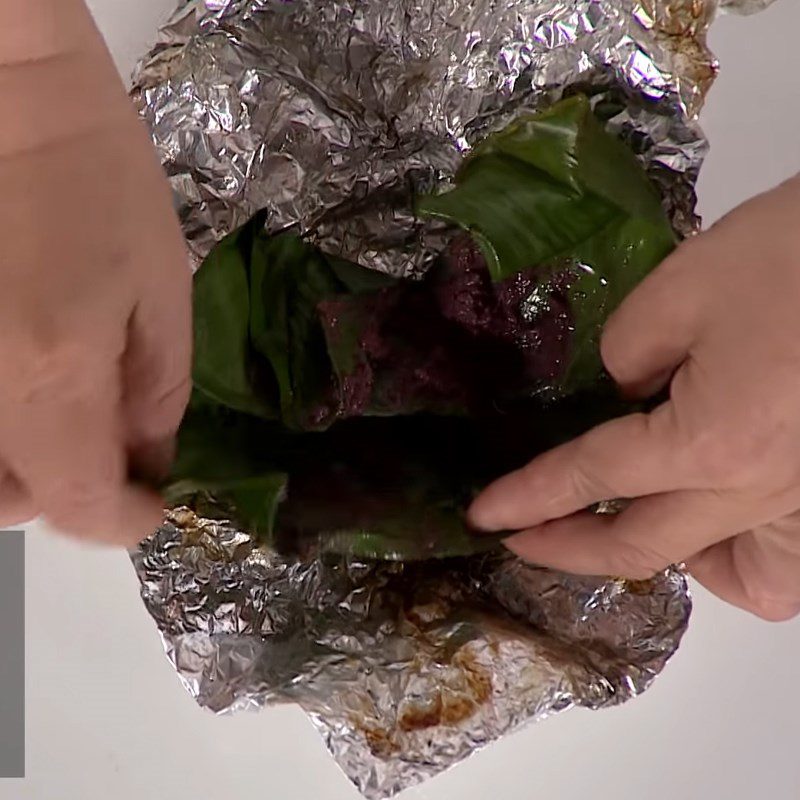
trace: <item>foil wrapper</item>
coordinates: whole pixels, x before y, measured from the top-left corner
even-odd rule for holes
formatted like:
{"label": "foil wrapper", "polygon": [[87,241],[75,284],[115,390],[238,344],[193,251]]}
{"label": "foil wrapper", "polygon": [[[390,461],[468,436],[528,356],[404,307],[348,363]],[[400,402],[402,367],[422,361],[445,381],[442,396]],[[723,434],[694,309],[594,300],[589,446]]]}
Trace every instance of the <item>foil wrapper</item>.
{"label": "foil wrapper", "polygon": [[367,798],[386,798],[439,772],[521,725],[575,706],[597,709],[621,703],[645,690],[678,646],[689,619],[691,604],[684,574],[673,568],[646,582],[578,578],[526,565],[512,556],[484,556],[460,560],[411,564],[359,562],[348,558],[293,562],[256,547],[248,535],[224,522],[200,518],[185,508],[172,511],[163,527],[133,555],[145,604],[160,628],[167,653],[187,689],[201,705],[219,713],[282,702],[297,702],[310,716],[339,765]]}
{"label": "foil wrapper", "polygon": [[389,4],[373,0],[187,0],[163,29],[160,43],[139,66],[133,93],[171,182],[192,255],[197,264],[217,241],[261,209],[268,210],[267,228],[274,232],[292,227],[326,251],[399,276],[421,271],[443,244],[435,225],[419,223],[410,211],[412,194],[446,184],[473,143],[510,122],[520,111],[542,107],[577,89],[592,92],[615,128],[639,154],[663,192],[677,229],[686,234],[695,226],[693,186],[707,145],[694,119],[717,68],[703,38],[716,4],[699,0],[465,0],[398,0]]}
{"label": "foil wrapper", "polygon": [[[694,186],[707,144],[695,119],[718,68],[704,41],[708,26],[721,6],[746,12],[766,3],[707,0],[274,0],[184,0],[136,71],[132,93],[168,175],[194,263],[258,209],[266,209],[269,231],[295,229],[326,251],[399,276],[420,274],[444,245],[443,230],[413,218],[412,194],[446,185],[473,144],[525,111],[545,106],[573,91],[588,93],[608,125],[632,147],[659,188],[676,230],[685,236],[697,229]],[[684,574],[674,568],[645,583],[572,577],[525,565],[509,556],[422,565],[370,564],[348,559],[295,563],[258,548],[246,531],[177,508],[133,556],[145,602],[161,633],[166,651],[185,685],[200,704],[220,713],[277,702],[297,702],[308,712],[342,769],[369,799],[389,796],[440,771],[518,726],[573,706],[600,708],[624,701],[645,690],[675,651],[688,622],[691,604]]]}

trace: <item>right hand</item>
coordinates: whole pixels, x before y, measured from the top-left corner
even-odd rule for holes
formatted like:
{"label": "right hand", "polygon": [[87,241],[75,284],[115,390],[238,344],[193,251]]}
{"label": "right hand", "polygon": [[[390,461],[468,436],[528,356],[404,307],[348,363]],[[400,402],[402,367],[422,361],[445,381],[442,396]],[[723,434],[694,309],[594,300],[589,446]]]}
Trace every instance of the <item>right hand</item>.
{"label": "right hand", "polygon": [[0,35],[0,100],[14,111],[5,117],[0,136],[0,227],[4,232],[0,276],[0,526],[9,527],[41,514],[57,529],[95,541],[132,544],[154,530],[161,518],[161,501],[155,492],[130,482],[131,468],[154,476],[168,465],[170,446],[189,396],[191,351],[191,271],[167,185],[142,125],[137,119],[110,58],[83,4],[72,0],[32,0],[32,25],[43,20],[55,31],[49,40],[33,32],[28,52],[7,36]]}
{"label": "right hand", "polygon": [[[770,191],[745,203],[707,231],[685,242],[628,296],[606,325],[601,348],[607,369],[628,396],[649,397],[669,384],[670,397],[649,415],[632,415],[613,420],[546,454],[489,487],[470,510],[474,526],[487,530],[519,529],[507,545],[529,561],[578,573],[646,579],[673,563],[686,562],[691,573],[720,598],[771,620],[785,620],[800,614],[800,235],[800,176]],[[617,516],[591,514],[583,510],[596,502],[625,497],[633,501]]]}

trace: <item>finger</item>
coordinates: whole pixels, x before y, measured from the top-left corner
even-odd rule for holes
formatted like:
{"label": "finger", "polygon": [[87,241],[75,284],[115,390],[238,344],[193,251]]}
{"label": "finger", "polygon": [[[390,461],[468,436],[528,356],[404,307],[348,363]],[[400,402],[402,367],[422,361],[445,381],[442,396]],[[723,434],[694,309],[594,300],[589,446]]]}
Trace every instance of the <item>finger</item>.
{"label": "finger", "polygon": [[742,510],[735,501],[712,492],[698,491],[680,491],[639,499],[618,515],[598,515],[587,512],[552,522],[510,537],[505,543],[510,550],[527,561],[577,574],[609,575],[633,579],[647,579],[672,564],[681,562],[712,545],[729,537],[737,530]]}
{"label": "finger", "polygon": [[800,525],[796,517],[790,520],[762,527],[736,536],[709,548],[687,562],[690,574],[713,593],[725,601],[769,621],[786,621],[800,613]]}
{"label": "finger", "polygon": [[[170,441],[177,430],[189,398],[192,349],[192,275],[189,256],[174,209],[170,192],[155,154],[148,148],[150,160],[143,168],[149,172],[141,180],[148,179],[149,201],[159,222],[144,240],[135,229],[129,233],[142,246],[137,250],[138,284],[135,289],[136,305],[129,321],[126,349],[123,358],[123,405],[128,443],[134,452],[142,456],[141,461],[160,460],[162,469],[170,451]],[[144,144],[146,137],[140,132]]]}
{"label": "finger", "polygon": [[154,530],[162,516],[158,497],[126,484],[126,460],[119,407],[119,378],[116,370],[99,371],[79,356],[73,357],[58,353],[49,368],[42,370],[42,382],[3,396],[0,411],[0,437],[8,466],[26,487],[48,521],[61,530],[102,541],[127,544],[136,542]]}
{"label": "finger", "polygon": [[682,453],[671,404],[667,403],[648,415],[631,415],[605,423],[582,436],[539,457],[523,468],[507,475],[489,486],[475,501],[468,512],[469,521],[476,529],[485,531],[514,530],[536,526],[549,520],[567,516],[601,501],[642,496],[692,487],[683,476],[682,461],[687,457]]}
{"label": "finger", "polygon": [[601,354],[607,370],[627,395],[634,397],[650,397],[667,385],[672,374],[686,358],[697,336],[702,316],[702,290],[697,284],[697,270],[692,270],[702,250],[697,241],[691,240],[684,243],[628,296],[607,322],[601,340]]}
{"label": "finger", "polygon": [[28,490],[14,475],[6,471],[0,478],[0,527],[4,528],[28,522],[38,516],[38,511]]}
{"label": "finger", "polygon": [[178,276],[173,275],[170,288],[153,288],[139,303],[130,321],[127,347],[123,358],[124,402],[128,443],[143,470],[156,475],[168,466],[172,451],[170,441],[179,427],[191,390],[191,275],[182,248],[179,256],[182,260],[172,266],[172,273],[181,272]]}

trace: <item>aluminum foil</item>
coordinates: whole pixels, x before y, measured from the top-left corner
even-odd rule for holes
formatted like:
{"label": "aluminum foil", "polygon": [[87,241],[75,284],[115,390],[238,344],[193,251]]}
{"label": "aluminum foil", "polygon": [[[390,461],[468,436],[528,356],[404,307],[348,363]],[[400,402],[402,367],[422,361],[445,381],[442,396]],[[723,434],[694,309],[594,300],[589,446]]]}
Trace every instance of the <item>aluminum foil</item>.
{"label": "aluminum foil", "polygon": [[[443,244],[443,231],[416,221],[410,210],[413,193],[445,185],[474,143],[526,110],[539,108],[572,91],[589,92],[608,125],[631,145],[660,189],[676,229],[687,235],[696,229],[694,184],[707,146],[695,119],[717,69],[704,37],[719,4],[713,0],[299,0],[185,0],[163,29],[158,44],[139,65],[132,92],[171,182],[183,226],[195,263],[223,236],[264,207],[269,230],[296,229],[327,251],[394,274],[413,275],[423,270]],[[338,561],[291,562],[255,547],[248,534],[224,522],[203,519],[176,509],[133,556],[145,603],[160,629],[167,652],[187,688],[200,704],[221,713],[276,702],[297,702],[308,712],[347,775],[369,799],[389,796],[459,761],[482,746],[521,725],[575,705],[598,708],[625,701],[647,688],[677,647],[690,615],[690,600],[684,576],[675,568],[646,583],[576,578],[524,565],[510,556],[414,566]],[[726,2],[749,12],[754,3]]]}
{"label": "aluminum foil", "polygon": [[187,510],[175,510],[158,532],[133,555],[145,604],[159,626],[167,653],[197,703],[219,713],[295,701],[309,714],[342,769],[367,798],[384,798],[434,775],[520,725],[575,706],[597,709],[621,703],[645,690],[676,649],[687,624],[691,606],[684,574],[672,569],[645,583],[579,578],[529,566],[507,555],[411,565],[335,560],[295,563],[255,547],[247,535],[226,523],[199,518]]}
{"label": "aluminum foil", "polygon": [[631,143],[661,187],[679,230],[687,234],[695,224],[693,185],[707,145],[694,120],[717,67],[703,40],[715,3],[690,0],[408,0],[186,0],[163,30],[160,43],[138,68],[133,91],[173,188],[193,258],[198,262],[217,241],[260,209],[267,209],[270,232],[293,227],[329,252],[398,275],[423,269],[442,243],[435,226],[419,224],[410,212],[412,194],[446,183],[470,146],[523,111],[551,103],[569,90],[591,90],[611,117],[610,124]]}

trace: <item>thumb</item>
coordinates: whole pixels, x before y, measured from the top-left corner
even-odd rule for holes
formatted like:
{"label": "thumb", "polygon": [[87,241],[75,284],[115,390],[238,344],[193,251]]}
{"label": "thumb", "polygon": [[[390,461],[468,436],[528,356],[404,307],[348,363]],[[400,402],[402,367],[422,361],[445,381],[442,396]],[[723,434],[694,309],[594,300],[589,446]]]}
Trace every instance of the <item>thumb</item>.
{"label": "thumb", "polygon": [[701,237],[684,243],[628,296],[607,322],[601,340],[601,355],[607,370],[626,395],[635,398],[650,397],[665,387],[676,370],[686,358],[697,336],[701,315],[700,290],[692,275],[696,273]]}

